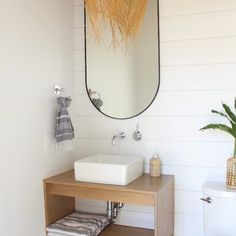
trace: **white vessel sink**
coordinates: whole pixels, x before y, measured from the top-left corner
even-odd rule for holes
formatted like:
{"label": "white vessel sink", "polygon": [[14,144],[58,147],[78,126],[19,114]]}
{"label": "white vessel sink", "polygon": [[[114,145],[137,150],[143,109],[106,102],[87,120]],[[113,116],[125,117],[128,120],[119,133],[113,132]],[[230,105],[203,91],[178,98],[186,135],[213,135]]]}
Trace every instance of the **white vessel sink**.
{"label": "white vessel sink", "polygon": [[75,180],[78,181],[97,183],[119,185],[126,185],[128,184],[143,174],[143,158],[135,156],[113,155],[99,154],[97,155],[89,156],[74,162]]}

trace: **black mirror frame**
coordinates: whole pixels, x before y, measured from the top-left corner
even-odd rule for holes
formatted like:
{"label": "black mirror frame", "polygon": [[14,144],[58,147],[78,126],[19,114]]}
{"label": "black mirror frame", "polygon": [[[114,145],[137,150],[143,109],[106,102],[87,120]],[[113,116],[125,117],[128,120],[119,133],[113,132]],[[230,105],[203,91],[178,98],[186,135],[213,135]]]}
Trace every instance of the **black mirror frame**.
{"label": "black mirror frame", "polygon": [[90,96],[89,93],[87,83],[87,49],[86,36],[87,38],[86,25],[87,20],[86,17],[86,8],[84,8],[84,39],[85,57],[85,83],[87,94],[91,102],[96,109],[97,110],[101,113],[107,117],[118,120],[125,120],[133,118],[138,116],[146,111],[152,104],[156,98],[159,90],[161,81],[160,72],[160,14],[159,9],[160,11],[159,4],[159,0],[157,0],[157,16],[158,24],[157,22],[158,29],[157,29],[158,47],[158,64],[157,62],[158,70],[159,81],[156,92],[153,98],[147,107],[143,110],[135,115],[129,117],[119,118],[111,116],[103,112],[96,107],[92,101]]}

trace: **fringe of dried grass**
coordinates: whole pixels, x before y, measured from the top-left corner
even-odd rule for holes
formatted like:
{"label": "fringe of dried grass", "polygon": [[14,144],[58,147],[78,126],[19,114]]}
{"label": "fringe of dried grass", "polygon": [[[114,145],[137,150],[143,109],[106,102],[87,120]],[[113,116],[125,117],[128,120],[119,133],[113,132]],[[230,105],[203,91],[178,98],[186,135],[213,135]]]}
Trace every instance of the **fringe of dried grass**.
{"label": "fringe of dried grass", "polygon": [[85,0],[85,5],[97,40],[100,41],[102,37],[102,29],[107,26],[109,27],[112,35],[112,44],[113,48],[122,47],[127,48],[128,42],[129,40],[134,38],[138,32],[142,23],[145,13],[148,0]]}

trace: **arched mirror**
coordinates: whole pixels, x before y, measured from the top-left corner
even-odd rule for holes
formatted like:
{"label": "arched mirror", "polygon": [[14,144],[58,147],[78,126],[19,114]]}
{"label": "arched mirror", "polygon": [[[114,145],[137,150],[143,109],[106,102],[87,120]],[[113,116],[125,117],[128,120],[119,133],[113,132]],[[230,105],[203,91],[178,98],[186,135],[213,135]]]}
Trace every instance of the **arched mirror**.
{"label": "arched mirror", "polygon": [[87,13],[86,15],[85,34],[85,39],[86,51],[85,55],[86,65],[86,85],[88,95],[95,108],[107,116],[117,119],[127,119],[138,115],[147,109],[156,97],[160,83],[160,67],[159,34],[159,4],[158,0],[148,0],[144,17],[142,23],[138,32],[134,39],[130,42],[125,50],[119,49],[113,49],[111,46],[112,37],[108,32],[103,33],[102,40],[97,42]]}

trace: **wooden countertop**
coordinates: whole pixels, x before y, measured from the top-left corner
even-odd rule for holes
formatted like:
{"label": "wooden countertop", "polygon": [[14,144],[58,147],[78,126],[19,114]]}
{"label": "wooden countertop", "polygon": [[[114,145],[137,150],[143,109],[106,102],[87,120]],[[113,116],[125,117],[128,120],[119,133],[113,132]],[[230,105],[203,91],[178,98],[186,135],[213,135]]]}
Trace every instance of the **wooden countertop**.
{"label": "wooden countertop", "polygon": [[73,197],[77,197],[91,199],[116,201],[118,202],[151,205],[153,206],[158,193],[167,185],[174,181],[174,176],[168,175],[162,175],[159,177],[152,177],[148,174],[144,174],[129,184],[125,186],[116,185],[100,184],[75,181],[74,175],[74,171],[71,170],[49,178],[44,180],[44,184],[48,189],[48,193],[61,196]]}
{"label": "wooden countertop", "polygon": [[43,180],[46,183],[57,184],[84,188],[84,187],[93,189],[113,190],[144,193],[155,193],[161,190],[161,188],[166,185],[165,184],[171,180],[173,180],[174,176],[170,175],[162,175],[159,177],[152,177],[148,174],[144,174],[129,184],[125,186],[118,185],[102,184],[84,182],[76,181],[74,177],[74,170],[70,170],[70,171],[65,172]]}

